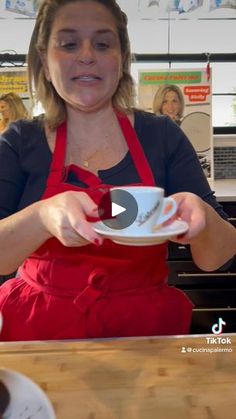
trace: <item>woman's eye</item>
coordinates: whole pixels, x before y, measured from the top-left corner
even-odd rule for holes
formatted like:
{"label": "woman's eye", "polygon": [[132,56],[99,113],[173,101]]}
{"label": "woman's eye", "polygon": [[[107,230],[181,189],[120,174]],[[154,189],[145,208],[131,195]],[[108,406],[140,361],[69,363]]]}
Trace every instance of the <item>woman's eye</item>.
{"label": "woman's eye", "polygon": [[70,42],[62,42],[59,44],[61,48],[68,50],[73,50],[77,47],[77,43],[72,41]]}
{"label": "woman's eye", "polygon": [[96,43],[96,47],[101,50],[105,50],[109,48],[109,44],[106,42],[101,41],[97,41]]}

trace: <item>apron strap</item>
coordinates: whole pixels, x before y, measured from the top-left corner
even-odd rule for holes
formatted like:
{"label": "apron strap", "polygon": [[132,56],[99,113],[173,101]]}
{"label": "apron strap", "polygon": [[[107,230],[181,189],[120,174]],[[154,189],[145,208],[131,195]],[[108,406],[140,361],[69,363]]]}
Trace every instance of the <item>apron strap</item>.
{"label": "apron strap", "polygon": [[116,112],[116,115],[125,138],[130,152],[135,165],[137,171],[143,184],[147,186],[155,186],[155,180],[152,172],[142,147],[140,143],[128,117],[120,112]]}
{"label": "apron strap", "polygon": [[47,186],[56,185],[63,181],[65,174],[65,165],[64,167],[65,160],[66,150],[67,128],[65,120],[57,129],[56,133],[55,148],[52,157],[52,161],[49,175],[47,181]]}

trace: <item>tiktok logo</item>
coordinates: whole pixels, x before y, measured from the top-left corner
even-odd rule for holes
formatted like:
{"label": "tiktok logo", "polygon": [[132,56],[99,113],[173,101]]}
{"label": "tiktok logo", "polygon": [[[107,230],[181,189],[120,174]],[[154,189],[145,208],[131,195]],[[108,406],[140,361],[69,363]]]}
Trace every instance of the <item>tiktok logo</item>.
{"label": "tiktok logo", "polygon": [[218,321],[218,323],[213,324],[212,329],[213,334],[218,335],[220,335],[222,333],[223,327],[224,326],[226,325],[226,321],[225,323],[222,318],[219,318]]}

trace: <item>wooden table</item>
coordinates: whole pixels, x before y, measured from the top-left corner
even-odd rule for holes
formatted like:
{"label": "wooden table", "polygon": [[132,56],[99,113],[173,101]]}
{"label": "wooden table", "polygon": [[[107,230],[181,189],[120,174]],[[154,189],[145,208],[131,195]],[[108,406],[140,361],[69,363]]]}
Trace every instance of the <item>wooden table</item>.
{"label": "wooden table", "polygon": [[[58,419],[185,419],[236,419],[236,334],[230,335],[221,335],[222,339],[230,339],[231,343],[219,344],[207,343],[207,338],[213,339],[213,335],[191,336],[187,337],[120,339],[94,341],[85,341],[0,343],[0,367],[10,368],[25,374],[37,382],[47,394],[53,404]],[[227,349],[230,352],[219,352]]]}

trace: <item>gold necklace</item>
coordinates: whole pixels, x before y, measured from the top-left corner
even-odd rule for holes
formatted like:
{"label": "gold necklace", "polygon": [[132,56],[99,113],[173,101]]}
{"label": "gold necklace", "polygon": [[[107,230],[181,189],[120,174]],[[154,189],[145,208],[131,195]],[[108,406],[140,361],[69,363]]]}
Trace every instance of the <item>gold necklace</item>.
{"label": "gold necklace", "polygon": [[93,157],[94,159],[94,156],[100,151],[98,150],[97,150],[94,152],[89,156],[85,159],[81,158],[82,164],[84,167],[88,168],[89,166],[89,162]]}
{"label": "gold necklace", "polygon": [[[82,166],[86,168],[90,167],[90,160],[94,159],[98,153],[101,153],[101,150],[97,148],[97,149],[87,156],[88,157],[83,158],[80,150],[80,160],[82,164]],[[71,159],[73,155],[78,155],[79,150],[76,146],[76,149],[70,142],[69,147],[69,151],[70,157]],[[114,131],[114,122],[112,122],[109,130],[110,131],[105,134],[104,135],[104,140],[108,141],[106,140],[111,136]],[[103,149],[102,153],[104,154],[102,155],[106,154],[107,150],[110,148],[110,144],[108,142]]]}
{"label": "gold necklace", "polygon": [[83,160],[82,163],[84,167],[88,168],[89,166],[89,162],[87,160]]}

